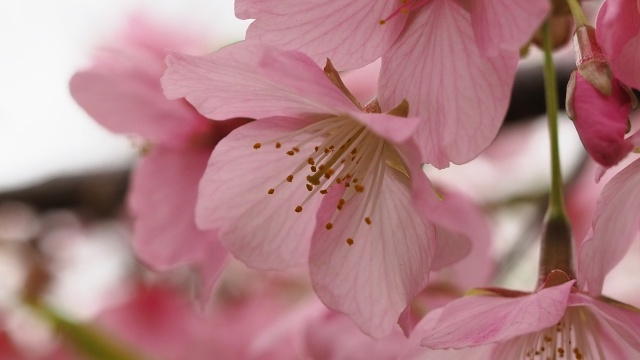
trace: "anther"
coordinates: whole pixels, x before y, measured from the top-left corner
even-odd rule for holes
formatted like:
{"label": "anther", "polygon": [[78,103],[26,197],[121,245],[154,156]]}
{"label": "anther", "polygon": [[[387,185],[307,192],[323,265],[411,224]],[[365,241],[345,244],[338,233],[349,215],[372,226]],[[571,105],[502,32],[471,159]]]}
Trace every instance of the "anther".
{"label": "anther", "polygon": [[275,190],[276,189],[271,188],[268,190],[268,194],[274,194]]}
{"label": "anther", "polygon": [[293,156],[295,154],[293,150],[290,150],[289,152],[288,150],[286,154],[290,156]]}
{"label": "anther", "polygon": [[311,170],[312,172],[316,172],[317,170],[316,166],[311,166]]}
{"label": "anther", "polygon": [[293,175],[289,175],[288,177],[287,175],[286,181],[288,182],[292,182],[293,178]]}
{"label": "anther", "polygon": [[295,209],[295,212],[299,213],[304,209],[300,206],[297,206]]}
{"label": "anther", "polygon": [[254,149],[259,149],[261,147],[261,143],[255,143],[253,146]]}
{"label": "anther", "polygon": [[364,190],[364,186],[360,185],[361,184],[356,184],[355,187],[354,187],[357,192],[363,192]]}
{"label": "anther", "polygon": [[332,229],[333,225],[332,223],[327,223],[325,226],[326,229],[328,230]]}
{"label": "anther", "polygon": [[354,242],[352,238],[348,238],[347,237],[346,242],[349,246],[352,246]]}
{"label": "anther", "polygon": [[313,190],[313,186],[309,184],[306,184],[306,187],[308,191],[312,191]]}
{"label": "anther", "polygon": [[329,192],[326,190],[320,190],[319,192],[323,195],[327,194]]}
{"label": "anther", "polygon": [[369,225],[370,225],[372,221],[371,220],[369,217],[365,217],[364,221]]}
{"label": "anther", "polygon": [[313,158],[311,157],[309,157],[307,161],[309,165],[315,165],[315,162]]}
{"label": "anther", "polygon": [[280,142],[276,142],[275,144],[275,148],[279,148],[277,149],[281,148],[281,143]]}
{"label": "anther", "polygon": [[293,147],[292,150],[297,153],[301,150],[297,147]]}

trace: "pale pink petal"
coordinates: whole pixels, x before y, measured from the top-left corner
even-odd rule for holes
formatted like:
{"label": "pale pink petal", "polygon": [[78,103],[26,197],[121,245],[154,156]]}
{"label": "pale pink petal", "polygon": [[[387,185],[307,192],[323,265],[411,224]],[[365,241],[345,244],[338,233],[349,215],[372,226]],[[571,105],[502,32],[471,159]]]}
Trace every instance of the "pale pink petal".
{"label": "pale pink petal", "polygon": [[[453,264],[470,254],[473,249],[478,267],[474,267],[474,274],[470,274],[469,279],[473,278],[477,281],[470,281],[479,287],[478,279],[486,279],[492,270],[491,262],[486,251],[491,245],[491,234],[487,220],[478,206],[462,194],[451,192],[443,192],[443,200],[436,203],[435,207],[429,209],[429,219],[437,224],[436,233],[438,240],[438,245],[432,266],[433,271]],[[433,191],[431,188],[423,191]],[[464,218],[464,222],[459,221]],[[484,261],[482,265],[478,263]]]}
{"label": "pale pink petal", "polygon": [[611,328],[615,331],[616,335],[622,339],[637,351],[640,351],[640,313],[637,309],[621,303],[612,303],[610,304],[605,302],[580,293],[570,294],[569,301],[569,306],[584,306],[589,308],[595,314],[606,321]]}
{"label": "pale pink petal", "polygon": [[397,360],[424,360],[435,359],[458,360],[485,360],[490,359],[490,354],[493,348],[493,344],[482,346],[471,347],[458,350],[450,349],[446,350],[438,349],[432,349],[421,346],[421,342],[424,337],[429,335],[432,331],[442,313],[442,309],[436,309],[425,316],[418,324],[409,338],[405,351],[401,352]]}
{"label": "pale pink petal", "polygon": [[94,119],[109,130],[118,133],[139,135],[152,142],[179,146],[184,144],[199,122],[205,120],[184,100],[169,100],[163,95],[159,80],[165,69],[162,59],[141,49],[110,49],[101,56],[105,59],[91,69],[75,73],[70,82],[70,90],[75,101]]}
{"label": "pale pink petal", "polygon": [[361,1],[339,0],[329,1],[307,0],[237,0],[235,4],[236,15],[242,19],[256,19],[248,28],[247,39],[275,45],[282,48],[300,50],[308,54],[322,66],[329,57],[339,71],[361,67],[379,58],[392,44],[402,30],[407,18],[406,14],[400,14],[383,25],[378,24],[380,20],[386,18],[399,6],[398,2],[381,0],[371,1]]}
{"label": "pale pink petal", "polygon": [[394,144],[400,144],[405,142],[414,136],[416,130],[419,124],[420,119],[416,117],[402,117],[385,114],[378,114],[359,112],[350,112],[349,114],[352,118],[368,128],[371,131],[380,137]]}
{"label": "pale pink petal", "polygon": [[306,336],[310,357],[314,359],[333,360],[395,360],[399,354],[406,348],[408,341],[397,328],[386,337],[376,340],[362,333],[346,315],[326,310],[324,314],[309,322],[306,328]]}
{"label": "pale pink petal", "polygon": [[383,110],[387,111],[406,99],[409,103],[409,115],[423,117],[418,133],[423,160],[439,168],[448,167],[449,161],[462,164],[472,159],[494,139],[506,112],[510,95],[510,91],[518,61],[518,52],[501,53],[493,57],[485,57],[480,54],[472,29],[470,14],[452,0],[432,0],[417,11],[396,43],[383,58],[379,87],[379,99]]}
{"label": "pale pink petal", "polygon": [[598,14],[596,25],[596,38],[606,57],[609,62],[612,71],[614,75],[627,85],[636,88],[640,88],[640,13],[636,0],[624,0],[610,1],[604,2]]}
{"label": "pale pink petal", "polygon": [[549,2],[544,0],[476,0],[471,2],[471,18],[476,39],[481,52],[484,56],[498,55],[500,50],[506,50],[517,51],[526,44],[541,25],[548,13],[550,8]]}
{"label": "pale pink petal", "polygon": [[421,345],[433,348],[462,348],[509,340],[518,336],[539,331],[556,324],[565,313],[569,294],[574,281],[570,281],[564,284],[543,289],[533,294],[517,297],[509,298],[498,296],[468,296],[455,301],[444,307],[437,323],[422,341]]}
{"label": "pale pink petal", "polygon": [[207,56],[197,57],[174,53],[166,59],[168,68],[162,79],[162,83],[166,96],[170,98],[185,97],[200,113],[212,119],[221,120],[234,117],[261,118],[273,116],[296,116],[309,113],[334,113],[333,109],[355,108],[342,93],[313,61],[298,51],[283,51],[257,43],[245,41],[231,45]]}
{"label": "pale pink petal", "polygon": [[215,232],[197,230],[195,222],[195,210],[198,184],[206,166],[210,153],[208,149],[185,150],[179,151],[158,146],[146,155],[134,173],[128,202],[134,221],[134,234],[133,245],[137,255],[147,264],[158,270],[164,270],[179,264],[194,263],[200,267],[205,282],[210,285],[216,280],[228,253],[218,244]]}
{"label": "pale pink petal", "polygon": [[575,72],[575,87],[573,105],[575,116],[574,124],[582,142],[589,155],[600,164],[607,167],[615,165],[629,153],[633,147],[630,143],[623,139],[627,130],[629,112],[631,108],[629,97],[621,87],[616,79],[612,79],[612,92],[610,96],[603,95],[577,72]]}
{"label": "pale pink petal", "polygon": [[[196,215],[197,224],[202,228],[219,229],[219,239],[232,254],[250,266],[262,269],[279,269],[306,264],[311,236],[314,228],[316,210],[319,205],[320,196],[313,197],[306,204],[302,203],[309,193],[306,187],[306,169],[295,175],[291,183],[285,180],[300,163],[306,164],[306,154],[313,152],[314,142],[300,146],[300,153],[290,157],[285,153],[306,137],[303,133],[287,140],[280,140],[282,147],[278,149],[271,140],[281,137],[309,125],[310,121],[294,118],[268,118],[242,126],[220,141],[212,155],[200,184]],[[300,213],[294,211],[298,205],[304,206]],[[255,143],[263,143],[260,149],[253,148]],[[269,189],[274,189],[274,194],[268,194]]]}
{"label": "pale pink petal", "polygon": [[600,196],[595,212],[592,230],[579,249],[578,278],[581,288],[587,288],[590,294],[594,296],[600,295],[604,278],[609,271],[623,258],[638,232],[638,225],[640,210],[640,159],[635,161],[611,179],[604,188]]}
{"label": "pale pink petal", "polygon": [[[378,198],[373,214],[364,214],[367,193],[358,194],[347,200],[342,210],[337,210],[336,205],[344,187],[333,187],[325,197],[318,213],[318,225],[313,237],[309,261],[313,286],[320,299],[329,307],[349,315],[362,331],[374,337],[386,336],[395,325],[400,314],[414,296],[426,286],[433,249],[434,228],[413,208],[409,180],[405,174],[383,164],[386,168],[380,192],[373,195]],[[371,175],[363,184],[366,189],[370,189]],[[328,231],[324,225],[331,222],[334,226]],[[371,218],[371,223],[367,224],[364,220],[365,215]],[[348,238],[353,241],[350,246]]]}

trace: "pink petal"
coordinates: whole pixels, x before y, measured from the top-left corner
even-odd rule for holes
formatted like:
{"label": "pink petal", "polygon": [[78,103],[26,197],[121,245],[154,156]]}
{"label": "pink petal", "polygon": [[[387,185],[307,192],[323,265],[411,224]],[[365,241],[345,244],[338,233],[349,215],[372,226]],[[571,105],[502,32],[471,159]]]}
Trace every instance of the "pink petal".
{"label": "pink petal", "polygon": [[[318,214],[318,225],[313,237],[309,262],[313,286],[320,299],[329,307],[350,316],[362,331],[374,337],[386,336],[395,325],[400,314],[414,296],[426,286],[433,249],[432,245],[434,229],[411,205],[412,201],[407,176],[387,166],[381,188],[378,194],[375,210],[372,214],[363,215],[366,193],[349,198],[342,210],[336,210],[336,205],[344,187],[333,187],[324,199]],[[370,216],[371,225],[363,221],[363,216]],[[366,189],[371,188],[369,176],[364,185]],[[330,222],[334,225],[330,231],[323,226]],[[354,239],[352,245],[347,242],[348,238]]]}
{"label": "pink petal", "polygon": [[204,120],[186,101],[167,100],[161,91],[160,80],[165,68],[161,57],[144,49],[108,49],[102,54],[102,58],[93,68],[76,73],[69,82],[72,96],[85,111],[99,123],[114,132],[118,133],[139,135],[152,142],[170,145],[182,145],[191,134],[194,127]]}
{"label": "pink petal", "polygon": [[[436,203],[435,207],[428,210],[430,220],[437,224],[436,235],[438,239],[438,246],[432,267],[435,271],[461,260],[473,251],[477,261],[483,262],[481,266],[473,267],[476,271],[468,277],[476,279],[474,286],[482,285],[477,283],[479,279],[486,279],[492,270],[491,262],[486,251],[491,245],[491,235],[488,223],[481,210],[468,198],[460,194],[446,191],[443,195],[444,199]],[[430,188],[424,191],[432,191]],[[459,221],[465,219],[464,223]]]}
{"label": "pink petal", "polygon": [[409,115],[423,118],[418,134],[424,160],[439,168],[447,167],[449,162],[463,163],[472,159],[493,140],[505,115],[518,59],[518,52],[502,52],[496,57],[485,57],[481,55],[475,40],[469,13],[452,0],[433,0],[419,9],[395,44],[383,58],[379,87],[379,99],[383,110],[392,109],[404,99],[409,101]]}
{"label": "pink petal", "polygon": [[549,1],[544,0],[476,0],[471,2],[471,15],[473,28],[481,53],[486,56],[498,55],[500,50],[506,50],[517,51],[526,44],[541,25],[550,9]]}
{"label": "pink petal", "polygon": [[421,119],[414,117],[402,117],[385,114],[379,114],[359,112],[349,112],[349,114],[352,118],[365,126],[374,133],[380,137],[394,144],[400,144],[405,142],[413,137]]}
{"label": "pink petal", "polygon": [[579,73],[575,72],[576,79],[573,104],[575,115],[574,124],[582,142],[590,156],[601,165],[608,167],[615,165],[629,153],[633,147],[630,143],[625,141],[624,137],[627,130],[629,112],[631,107],[629,97],[621,87],[616,79],[612,79],[612,96],[606,96],[602,94],[582,77]]}
{"label": "pink petal", "polygon": [[421,346],[422,338],[429,335],[432,331],[442,313],[443,309],[436,309],[425,316],[418,324],[408,340],[408,345],[405,347],[405,351],[400,353],[398,360],[418,360],[435,359],[458,360],[485,360],[490,359],[490,354],[493,348],[493,344],[482,346],[471,347],[457,350],[451,349],[446,350],[425,348]]}
{"label": "pink petal", "polygon": [[640,160],[635,161],[611,179],[604,188],[600,196],[595,212],[592,231],[582,245],[579,251],[579,267],[578,278],[581,288],[587,288],[591,295],[596,296],[601,293],[605,275],[623,258],[638,232],[638,220],[640,212]]}
{"label": "pink petal", "polygon": [[596,38],[610,64],[611,69],[614,75],[627,85],[636,88],[640,88],[640,40],[640,13],[636,0],[626,0],[610,1],[610,0],[603,3],[599,12],[596,23]]}
{"label": "pink petal", "polygon": [[218,244],[215,232],[197,230],[195,222],[195,208],[198,184],[206,166],[211,150],[173,150],[158,146],[148,153],[134,173],[129,198],[129,204],[134,220],[134,234],[133,245],[137,255],[146,263],[154,268],[161,270],[167,269],[179,264],[194,263],[200,266],[205,282],[210,286],[217,278],[228,253]]}
{"label": "pink petal", "polygon": [[578,293],[570,294],[569,302],[569,306],[583,306],[587,307],[591,310],[599,317],[604,319],[615,332],[617,336],[622,338],[629,345],[637,351],[640,351],[640,312],[636,309],[624,304],[608,303],[593,298],[584,294]]}
{"label": "pink petal", "polygon": [[433,348],[460,348],[480,345],[512,339],[518,336],[539,331],[556,324],[565,313],[569,294],[574,281],[570,281],[564,284],[547,288],[532,294],[518,297],[510,298],[495,296],[468,296],[455,301],[445,307],[436,325],[422,341],[421,345]]}
{"label": "pink petal", "polygon": [[[219,143],[212,155],[200,184],[196,215],[197,224],[202,228],[219,230],[219,239],[232,254],[250,266],[262,269],[279,269],[306,264],[310,240],[315,225],[315,214],[320,202],[320,196],[312,197],[304,206],[300,213],[293,211],[310,194],[305,186],[307,173],[297,173],[291,183],[285,181],[299,163],[306,162],[305,154],[312,153],[315,142],[300,146],[300,153],[289,157],[286,152],[305,138],[304,133],[282,141],[282,148],[276,149],[272,140],[281,137],[309,125],[309,121],[294,118],[274,117],[247,124],[232,132]],[[262,142],[261,149],[254,149],[254,143]],[[272,188],[276,191],[270,195],[266,192]]]}
{"label": "pink petal", "polygon": [[330,1],[294,0],[238,0],[235,4],[236,15],[242,19],[256,19],[250,26],[247,32],[247,39],[275,45],[281,48],[300,50],[308,54],[322,66],[328,57],[340,71],[361,67],[379,58],[392,44],[402,30],[407,18],[404,14],[395,17],[382,26],[378,22],[390,15],[399,4],[393,1],[361,1],[339,0]]}
{"label": "pink petal", "polygon": [[297,116],[309,113],[334,113],[333,109],[355,108],[315,63],[305,55],[296,51],[283,51],[257,43],[245,41],[231,45],[207,56],[197,57],[174,53],[166,59],[168,68],[162,80],[162,84],[167,97],[172,98],[184,97],[195,106],[198,111],[207,117],[220,120],[234,117],[261,118],[273,116]]}
{"label": "pink petal", "polygon": [[398,329],[382,339],[375,340],[364,334],[357,328],[349,318],[341,314],[325,310],[325,314],[307,323],[306,335],[310,358],[328,360],[368,360],[372,359],[381,360],[395,360],[397,356],[407,345],[408,341]]}

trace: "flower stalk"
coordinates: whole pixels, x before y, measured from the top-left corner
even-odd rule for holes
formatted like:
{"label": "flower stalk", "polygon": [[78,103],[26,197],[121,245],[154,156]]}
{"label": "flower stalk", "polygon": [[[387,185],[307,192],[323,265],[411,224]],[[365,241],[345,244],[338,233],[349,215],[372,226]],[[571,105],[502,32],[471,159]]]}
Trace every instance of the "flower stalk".
{"label": "flower stalk", "polygon": [[571,232],[564,207],[563,192],[563,185],[560,162],[558,134],[558,107],[557,80],[552,55],[551,38],[548,21],[542,27],[544,58],[544,77],[551,159],[551,179],[549,204],[542,237],[541,247],[538,285],[543,284],[548,274],[554,270],[562,270],[573,279],[573,257]]}

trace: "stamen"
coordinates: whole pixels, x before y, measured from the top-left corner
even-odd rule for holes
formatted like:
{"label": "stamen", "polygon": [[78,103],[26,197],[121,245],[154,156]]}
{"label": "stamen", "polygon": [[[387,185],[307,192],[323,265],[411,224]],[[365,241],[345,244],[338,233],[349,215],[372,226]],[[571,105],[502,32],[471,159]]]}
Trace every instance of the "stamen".
{"label": "stamen", "polygon": [[254,149],[259,149],[261,147],[261,143],[255,143],[253,146]]}
{"label": "stamen", "polygon": [[274,194],[275,190],[276,189],[271,188],[268,190],[268,194]]}
{"label": "stamen", "polygon": [[348,238],[347,237],[346,242],[349,246],[352,246],[354,244],[354,240],[352,238]]}
{"label": "stamen", "polygon": [[297,206],[295,209],[295,212],[299,213],[304,209],[300,206]]}

